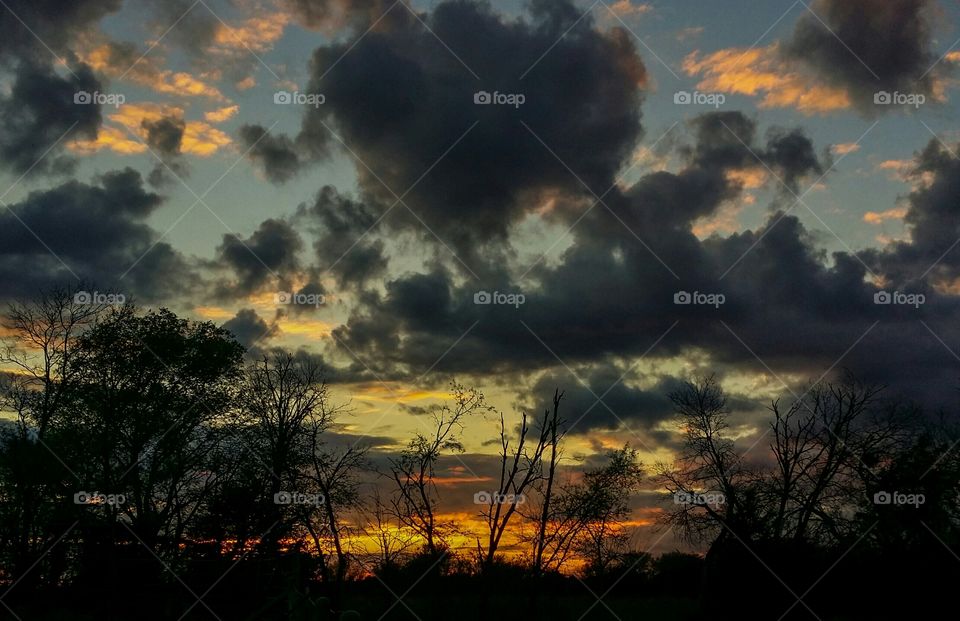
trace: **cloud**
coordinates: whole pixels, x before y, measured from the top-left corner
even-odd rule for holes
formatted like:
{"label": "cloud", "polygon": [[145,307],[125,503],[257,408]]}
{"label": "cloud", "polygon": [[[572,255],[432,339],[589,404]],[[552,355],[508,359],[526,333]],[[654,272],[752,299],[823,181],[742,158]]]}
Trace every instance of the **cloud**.
{"label": "cloud", "polygon": [[871,116],[882,112],[874,104],[874,94],[883,91],[933,95],[936,74],[931,71],[937,59],[931,48],[932,34],[931,16],[935,3],[930,0],[816,0],[798,21],[791,37],[782,48],[784,57],[808,67],[822,83],[844,90],[858,109]]}
{"label": "cloud", "polygon": [[881,224],[888,220],[902,220],[907,212],[907,207],[897,207],[881,212],[869,211],[863,215],[863,221],[872,224]]}
{"label": "cloud", "polygon": [[277,335],[278,330],[275,324],[269,324],[252,309],[241,309],[229,320],[222,324],[223,328],[231,332],[239,343],[245,347],[250,355],[254,356],[263,349],[259,345]]}
{"label": "cloud", "polygon": [[225,23],[219,23],[213,34],[213,39],[215,54],[220,50],[236,51],[249,53],[251,51],[261,54],[270,50],[276,42],[283,36],[285,28],[291,18],[290,14],[280,11],[269,12],[248,18],[236,26],[230,26]]}
{"label": "cloud", "polygon": [[149,128],[165,120],[170,123],[182,124],[182,134],[180,138],[180,153],[200,157],[210,157],[232,142],[229,136],[222,131],[203,121],[183,120],[184,110],[178,107],[148,103],[122,104],[108,118],[113,125],[105,125],[104,129],[112,127],[112,131],[101,132],[95,140],[77,140],[68,145],[74,152],[91,153],[107,149],[123,154],[144,152],[131,146],[130,139],[147,142],[149,138]]}
{"label": "cloud", "polygon": [[795,69],[782,59],[777,44],[766,48],[744,49],[730,48],[704,55],[699,52],[693,52],[684,59],[683,68],[688,75],[703,77],[696,87],[702,91],[738,94],[761,97],[759,104],[760,109],[792,107],[806,114],[822,114],[849,108],[851,104],[849,96],[843,89],[818,83],[815,77]]}
{"label": "cloud", "polygon": [[146,222],[162,203],[161,197],[144,189],[140,174],[129,168],[103,174],[90,184],[72,180],[47,190],[31,192],[26,198],[12,205],[0,217],[0,276],[6,284],[5,295],[32,295],[41,289],[79,279],[147,301],[162,301],[166,303],[190,294],[199,281],[190,262],[161,238]]}
{"label": "cloud", "polygon": [[307,227],[316,237],[313,245],[319,269],[336,277],[341,289],[361,289],[369,282],[386,274],[388,262],[384,252],[384,242],[370,234],[379,221],[375,214],[367,205],[341,195],[331,186],[324,186],[318,193],[315,201],[309,205],[301,205],[297,213],[297,222]]}
{"label": "cloud", "polygon": [[83,55],[84,61],[96,70],[111,78],[122,78],[150,89],[160,94],[184,97],[201,97],[220,102],[227,100],[218,88],[187,72],[162,69],[163,58],[155,55],[144,54],[138,50],[134,44],[126,42],[106,42]]}
{"label": "cloud", "polygon": [[239,136],[247,157],[257,166],[261,169],[268,180],[276,184],[282,184],[288,181],[298,174],[304,164],[294,142],[285,135],[271,135],[265,127],[258,125],[243,125],[239,131]]}
{"label": "cloud", "polygon": [[204,112],[204,120],[211,123],[222,123],[234,117],[239,110],[239,105],[232,105],[210,111]]}
{"label": "cloud", "polygon": [[289,290],[288,280],[293,278],[300,272],[300,264],[297,255],[303,245],[301,238],[288,222],[277,219],[269,219],[262,222],[254,233],[246,240],[235,234],[226,234],[216,251],[218,267],[228,269],[233,278],[219,286],[217,295],[221,297],[244,296],[262,290],[268,285],[272,285],[274,291]]}
{"label": "cloud", "polygon": [[[507,21],[482,3],[444,2],[423,17],[430,31],[400,6],[389,13],[393,21],[359,39],[327,44],[314,52],[308,92],[323,92],[326,104],[306,109],[296,145],[316,158],[340,143],[327,130],[332,127],[361,161],[375,164],[373,171],[357,166],[363,200],[384,209],[409,189],[403,202],[459,252],[470,253],[476,240],[502,242],[511,225],[528,212],[534,195],[558,189],[586,193],[567,166],[598,194],[608,188],[642,132],[639,110],[647,75],[629,34],[619,27],[601,34],[568,2],[533,2],[529,21]],[[523,107],[474,104],[474,94],[479,90],[524,94]],[[422,228],[416,219],[398,209],[388,220],[391,226]],[[436,39],[455,42],[454,57]],[[483,262],[479,257],[467,257],[466,263]],[[286,161],[294,162],[285,147],[282,151]]]}
{"label": "cloud", "polygon": [[63,173],[72,170],[72,159],[58,154],[63,145],[72,140],[95,140],[102,120],[100,106],[95,103],[79,104],[74,100],[77,93],[95,93],[102,90],[101,84],[87,67],[75,64],[71,74],[61,77],[49,66],[24,62],[15,70],[13,84],[8,97],[0,97],[0,165],[18,175],[31,174]]}
{"label": "cloud", "polygon": [[841,143],[839,144],[831,145],[831,152],[837,155],[841,155],[842,156],[859,151],[861,147],[858,143]]}
{"label": "cloud", "polygon": [[[704,369],[766,373],[766,364],[792,383],[803,377],[816,377],[833,365],[853,370],[929,404],[947,399],[952,381],[952,355],[915,320],[919,317],[937,327],[946,343],[960,340],[949,319],[958,309],[958,299],[935,291],[916,279],[960,237],[955,205],[960,165],[943,150],[928,148],[917,160],[912,175],[934,174],[934,183],[911,194],[912,207],[904,217],[912,229],[911,239],[900,247],[853,255],[841,251],[828,256],[796,216],[774,209],[759,227],[699,240],[694,227],[741,197],[745,186],[731,172],[754,168],[757,154],[771,161],[775,174],[792,183],[827,169],[810,140],[797,130],[777,129],[761,133],[753,120],[737,112],[704,114],[690,123],[695,144],[678,147],[684,163],[678,172],[652,171],[627,188],[612,190],[604,200],[610,211],[598,208],[582,216],[561,256],[532,268],[524,281],[514,279],[509,268],[479,281],[457,277],[452,268],[430,263],[423,271],[387,278],[383,292],[367,291],[347,321],[334,331],[338,342],[385,378],[414,378],[428,368],[438,375],[458,374],[509,377],[567,365],[586,378],[612,358],[661,366],[699,358]],[[927,304],[919,309],[876,305],[873,297],[879,288],[863,261],[890,287],[927,293]],[[726,302],[718,307],[674,304],[677,291],[722,292]],[[524,293],[523,305],[475,304],[474,295],[479,290]],[[948,257],[943,272],[933,273],[945,283],[960,259]],[[901,375],[888,362],[897,359],[912,367]],[[930,257],[925,266],[915,256]],[[577,382],[568,377],[565,388]]]}
{"label": "cloud", "polygon": [[182,160],[182,147],[186,124],[179,116],[169,116],[154,120],[145,119],[140,126],[146,131],[146,141],[152,152],[162,160],[154,166],[147,180],[155,187],[162,185],[171,181],[174,175],[181,178],[189,173],[187,166]]}
{"label": "cloud", "polygon": [[878,92],[924,95],[928,102],[943,100],[947,77],[952,68],[951,62],[937,64],[937,56],[932,52],[931,19],[934,3],[929,0],[817,0],[799,18],[790,37],[764,48],[724,49],[707,54],[695,52],[685,58],[683,66],[686,74],[703,77],[697,87],[702,90],[762,97],[758,105],[762,108],[794,108],[805,114],[822,114],[854,108],[863,115],[872,117],[898,108],[890,105],[877,105],[873,99]]}

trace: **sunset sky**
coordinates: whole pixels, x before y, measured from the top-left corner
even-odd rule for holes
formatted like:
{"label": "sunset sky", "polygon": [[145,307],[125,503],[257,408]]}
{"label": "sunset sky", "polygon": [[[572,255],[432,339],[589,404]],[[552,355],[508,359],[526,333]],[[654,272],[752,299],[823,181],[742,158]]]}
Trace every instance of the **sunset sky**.
{"label": "sunset sky", "polygon": [[[0,301],[8,302],[60,283],[83,286],[228,327],[255,354],[278,347],[321,358],[337,402],[350,402],[340,440],[373,442],[380,464],[425,425],[424,409],[444,398],[450,379],[479,388],[510,419],[541,412],[557,387],[566,391],[567,466],[590,464],[605,450],[631,443],[647,465],[670,458],[679,438],[666,394],[690,375],[717,373],[731,397],[738,445],[763,460],[768,402],[803,394],[806,384],[848,368],[864,379],[889,385],[890,393],[933,407],[954,407],[960,371],[960,81],[960,2],[941,0],[628,0],[503,2],[374,0],[0,0]],[[490,488],[495,469],[497,420],[470,420],[464,432],[466,454],[443,460],[443,507],[468,521],[474,492]],[[635,502],[639,541],[661,550],[675,545],[648,527],[659,499],[653,487]]]}

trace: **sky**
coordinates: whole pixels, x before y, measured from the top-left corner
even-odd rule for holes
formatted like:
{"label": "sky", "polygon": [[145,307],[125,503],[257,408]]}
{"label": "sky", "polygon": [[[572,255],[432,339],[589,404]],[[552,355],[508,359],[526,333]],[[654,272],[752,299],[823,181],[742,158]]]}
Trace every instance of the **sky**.
{"label": "sky", "polygon": [[[384,459],[425,426],[424,409],[444,398],[450,379],[480,388],[508,418],[542,411],[556,388],[565,389],[571,464],[593,463],[603,451],[630,443],[648,464],[671,458],[679,439],[666,395],[686,378],[716,372],[731,398],[738,444],[761,453],[769,400],[800,396],[811,383],[847,370],[931,409],[954,407],[960,358],[960,177],[957,70],[960,65],[960,2],[931,0],[661,1],[624,0],[507,2],[351,0],[75,0],[2,0],[0,8],[0,300],[7,303],[57,284],[73,284],[226,326],[256,355],[280,347],[322,360],[335,396],[351,405],[341,433],[374,439]],[[449,508],[466,513],[491,472],[496,423],[490,418],[471,421],[464,433],[466,453],[443,467]],[[654,512],[652,491],[636,502],[638,525]]]}

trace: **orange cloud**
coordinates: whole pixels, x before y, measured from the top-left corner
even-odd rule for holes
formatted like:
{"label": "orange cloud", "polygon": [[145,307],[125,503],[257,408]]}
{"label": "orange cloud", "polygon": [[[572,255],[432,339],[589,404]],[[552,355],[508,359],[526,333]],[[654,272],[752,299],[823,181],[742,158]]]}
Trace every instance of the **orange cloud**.
{"label": "orange cloud", "polygon": [[251,76],[249,76],[235,83],[235,88],[240,91],[248,90],[256,85],[256,80]]}
{"label": "orange cloud", "polygon": [[204,114],[204,119],[211,123],[220,123],[230,119],[239,111],[239,105],[233,105],[206,112]]}
{"label": "orange cloud", "polygon": [[766,182],[767,178],[767,174],[766,170],[760,167],[726,171],[726,178],[731,182],[740,184],[745,189],[756,189],[762,187]]}
{"label": "orange cloud", "polygon": [[831,145],[831,150],[834,154],[841,155],[846,155],[860,150],[860,145],[856,143],[843,143],[839,144]]}
{"label": "orange cloud", "polygon": [[187,97],[203,97],[218,101],[227,101],[222,93],[214,86],[186,72],[177,72],[161,68],[159,59],[148,55],[138,59],[131,65],[130,58],[116,47],[108,44],[104,44],[82,55],[83,60],[95,70],[115,79],[123,78],[162,94]]}
{"label": "orange cloud", "polygon": [[111,126],[105,125],[99,129],[96,140],[78,140],[68,144],[68,148],[74,152],[87,155],[95,153],[103,149],[108,149],[117,153],[127,155],[143,153],[147,151],[147,146],[142,142],[137,140],[125,131]]}
{"label": "orange cloud", "polygon": [[649,4],[634,4],[629,0],[619,0],[616,2],[609,5],[610,10],[615,14],[621,17],[635,16],[645,14],[653,10],[653,6]]}
{"label": "orange cloud", "polygon": [[219,307],[214,307],[202,306],[194,309],[195,313],[204,319],[211,320],[226,320],[232,318],[234,314],[226,309]]}
{"label": "orange cloud", "polygon": [[[101,127],[95,141],[75,141],[67,147],[76,152],[88,154],[107,149],[122,154],[143,153],[147,148],[145,144],[147,133],[142,126],[144,121],[156,121],[162,118],[171,116],[183,118],[184,112],[182,108],[151,103],[126,104],[119,107],[116,112],[108,117],[109,121],[115,124]],[[207,157],[233,142],[228,135],[205,122],[199,121],[186,121],[184,132],[181,142],[181,153]]]}
{"label": "orange cloud", "polygon": [[701,91],[737,94],[762,97],[758,105],[762,108],[795,108],[805,114],[821,114],[849,108],[851,103],[846,91],[816,83],[812,77],[792,69],[779,58],[777,45],[745,50],[734,48],[720,50],[701,57],[697,50],[684,58],[683,69],[690,76],[704,76],[697,86]]}
{"label": "orange cloud", "polygon": [[291,20],[291,16],[283,12],[269,14],[250,18],[235,26],[229,26],[221,22],[214,34],[214,45],[227,50],[249,50],[259,53],[265,52],[272,48],[273,44],[282,37],[286,26]]}
{"label": "orange cloud", "polygon": [[881,212],[868,211],[863,217],[864,222],[877,225],[882,224],[885,220],[903,219],[907,212],[907,207],[897,207]]}

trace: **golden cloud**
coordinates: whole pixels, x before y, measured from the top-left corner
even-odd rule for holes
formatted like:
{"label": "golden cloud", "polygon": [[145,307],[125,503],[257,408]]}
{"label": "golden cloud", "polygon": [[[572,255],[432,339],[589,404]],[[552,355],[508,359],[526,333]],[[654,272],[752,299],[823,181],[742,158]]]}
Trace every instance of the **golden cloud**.
{"label": "golden cloud", "polygon": [[851,108],[851,101],[844,90],[816,83],[813,77],[793,69],[779,57],[777,44],[765,48],[743,49],[732,48],[722,50],[703,56],[697,50],[684,58],[683,69],[690,76],[704,76],[696,87],[701,91],[758,96],[762,97],[758,105],[762,108],[795,108],[805,114],[821,114]]}
{"label": "golden cloud", "polygon": [[902,220],[905,216],[907,212],[907,207],[897,207],[881,212],[868,211],[863,217],[864,222],[877,225],[881,224],[887,220],[893,220],[897,219]]}
{"label": "golden cloud", "polygon": [[860,145],[856,143],[843,143],[839,144],[831,145],[831,150],[834,154],[839,155],[846,155],[860,150]]}
{"label": "golden cloud", "polygon": [[160,65],[162,61],[156,57],[146,56],[138,59],[131,66],[127,56],[120,53],[117,48],[108,44],[104,44],[82,55],[84,61],[95,70],[115,79],[123,78],[162,94],[186,97],[203,97],[217,101],[227,101],[226,97],[214,86],[186,72],[177,72],[167,69],[162,69]]}
{"label": "golden cloud", "polygon": [[[121,154],[141,153],[147,150],[146,143],[147,132],[143,127],[144,121],[153,122],[165,117],[183,118],[184,112],[182,108],[151,103],[121,105],[108,119],[116,125],[105,124],[98,132],[96,140],[88,141],[74,141],[67,146],[75,152],[87,154],[107,149]],[[227,134],[202,121],[186,121],[184,132],[181,142],[181,153],[207,158],[232,141]]]}
{"label": "golden cloud", "polygon": [[231,118],[236,115],[239,110],[239,105],[233,105],[206,112],[204,114],[204,119],[211,123],[220,123],[230,119]]}
{"label": "golden cloud", "polygon": [[248,50],[259,53],[265,52],[272,48],[273,44],[282,37],[286,26],[291,20],[291,16],[283,11],[271,14],[258,16],[247,19],[237,26],[229,26],[221,21],[214,34],[214,45],[222,49],[229,50]]}
{"label": "golden cloud", "polygon": [[629,0],[619,0],[612,4],[608,5],[611,11],[618,16],[622,17],[635,16],[645,14],[653,10],[653,6],[649,4],[634,4]]}

